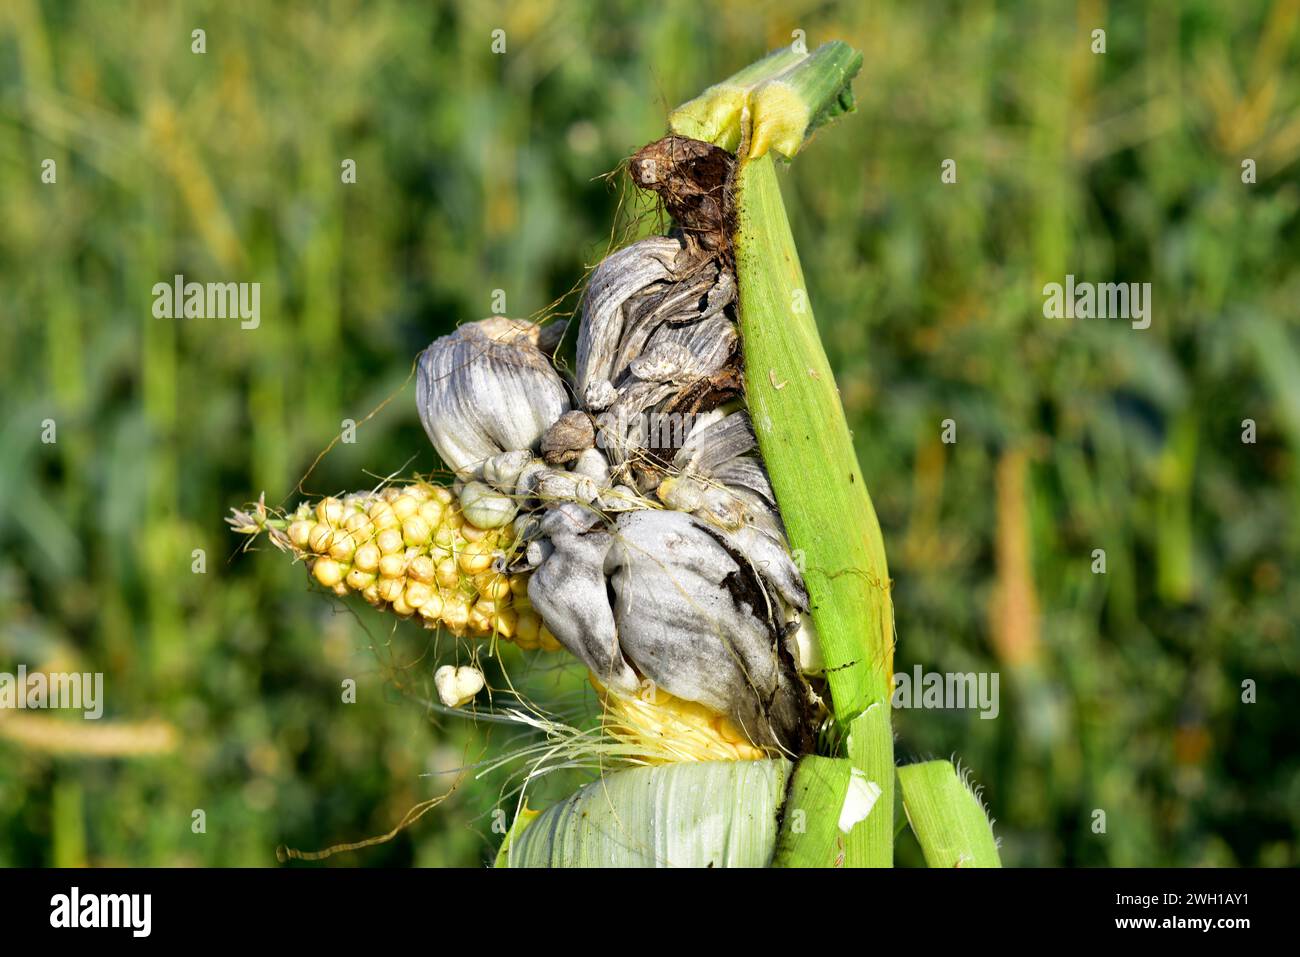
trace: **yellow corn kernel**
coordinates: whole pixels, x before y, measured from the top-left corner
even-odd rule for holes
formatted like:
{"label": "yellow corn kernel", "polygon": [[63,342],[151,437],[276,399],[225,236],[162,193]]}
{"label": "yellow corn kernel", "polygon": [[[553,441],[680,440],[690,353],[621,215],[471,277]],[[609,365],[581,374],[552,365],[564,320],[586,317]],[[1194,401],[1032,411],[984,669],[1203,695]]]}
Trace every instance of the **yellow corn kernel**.
{"label": "yellow corn kernel", "polygon": [[459,565],[468,574],[478,574],[488,570],[492,564],[492,555],[489,547],[485,547],[485,542],[469,542],[459,554]]}
{"label": "yellow corn kernel", "polygon": [[348,531],[338,530],[335,534],[329,549],[330,556],[339,561],[345,562],[351,559],[356,549],[355,539]]}
{"label": "yellow corn kernel", "polygon": [[490,621],[491,630],[508,639],[514,635],[517,627],[518,615],[513,609],[506,608],[499,611]]}
{"label": "yellow corn kernel", "polygon": [[377,531],[389,528],[399,527],[401,523],[393,511],[391,504],[382,500],[378,500],[371,505],[368,511],[368,515]]}
{"label": "yellow corn kernel", "polygon": [[386,555],[402,551],[404,545],[403,537],[399,528],[387,528],[378,534],[375,541],[382,553]]}
{"label": "yellow corn kernel", "polygon": [[359,546],[354,554],[353,559],[355,567],[364,572],[375,572],[379,567],[382,555],[378,546],[371,541]]}
{"label": "yellow corn kernel", "polygon": [[430,528],[435,528],[439,526],[443,517],[444,511],[443,506],[437,501],[433,499],[422,502],[418,510],[417,515],[429,524]]}
{"label": "yellow corn kernel", "polygon": [[449,629],[458,633],[463,631],[469,620],[470,610],[464,598],[458,595],[444,596],[444,605],[442,613],[442,619]]}
{"label": "yellow corn kernel", "polygon": [[563,646],[547,627],[543,624],[539,630],[539,644],[543,651],[559,651],[563,650]]}
{"label": "yellow corn kernel", "polygon": [[510,583],[506,576],[495,574],[480,575],[475,581],[476,588],[481,596],[499,604],[507,603],[512,595]]}
{"label": "yellow corn kernel", "polygon": [[309,545],[312,551],[318,554],[326,554],[330,550],[334,537],[334,530],[328,525],[322,522],[313,526],[309,536]]}
{"label": "yellow corn kernel", "polygon": [[347,572],[342,564],[332,558],[322,557],[316,560],[312,568],[312,574],[321,585],[331,588],[343,581]]}
{"label": "yellow corn kernel", "polygon": [[435,583],[436,577],[436,562],[427,555],[417,555],[410,559],[407,572],[409,576],[417,581],[427,584]]}
{"label": "yellow corn kernel", "polygon": [[362,511],[353,511],[344,521],[343,526],[346,531],[352,534],[358,543],[367,541],[372,537],[375,531],[373,523],[366,513]]}
{"label": "yellow corn kernel", "polygon": [[413,608],[421,608],[433,593],[433,589],[427,584],[419,581],[408,579],[405,591],[403,596],[406,604]]}
{"label": "yellow corn kernel", "polygon": [[292,543],[297,549],[306,550],[310,544],[310,536],[315,523],[308,520],[301,519],[293,522],[289,525],[287,532]]}
{"label": "yellow corn kernel", "polygon": [[517,642],[525,642],[534,646],[538,643],[541,624],[540,617],[533,611],[518,611],[516,620],[515,637]]}
{"label": "yellow corn kernel", "polygon": [[371,572],[364,571],[354,566],[348,573],[345,580],[349,589],[356,591],[361,592],[368,588],[376,579],[376,576]]}
{"label": "yellow corn kernel", "polygon": [[402,527],[402,533],[405,544],[411,547],[420,547],[429,545],[432,533],[432,529],[428,522],[419,516],[414,514],[404,520]]}
{"label": "yellow corn kernel", "polygon": [[438,584],[445,588],[456,588],[460,582],[460,575],[456,561],[452,558],[445,558],[436,565],[436,579]]}
{"label": "yellow corn kernel", "polygon": [[428,621],[436,621],[441,617],[444,607],[444,602],[442,596],[437,592],[431,589],[429,594],[425,601],[418,606],[419,614]]}
{"label": "yellow corn kernel", "polygon": [[480,602],[475,604],[470,610],[468,616],[468,624],[471,629],[480,632],[491,632],[491,622],[495,609],[490,606],[486,608],[479,607],[485,603]]}
{"label": "yellow corn kernel", "polygon": [[327,497],[319,502],[316,508],[316,514],[319,521],[328,525],[335,526],[342,521],[345,511],[343,503],[333,497]]}
{"label": "yellow corn kernel", "polygon": [[381,578],[377,584],[378,594],[381,599],[388,602],[392,602],[401,597],[404,591],[406,582],[404,578]]}
{"label": "yellow corn kernel", "polygon": [[398,578],[405,574],[407,566],[407,560],[403,554],[387,554],[382,556],[378,568],[380,575],[386,578]]}

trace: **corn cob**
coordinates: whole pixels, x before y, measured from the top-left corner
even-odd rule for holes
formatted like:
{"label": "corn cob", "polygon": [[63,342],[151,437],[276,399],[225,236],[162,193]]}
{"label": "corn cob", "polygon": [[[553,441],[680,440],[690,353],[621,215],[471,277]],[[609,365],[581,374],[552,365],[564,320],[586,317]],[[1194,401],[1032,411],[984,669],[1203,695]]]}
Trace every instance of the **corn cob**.
{"label": "corn cob", "polygon": [[544,625],[527,597],[527,574],[506,574],[495,569],[496,557],[509,553],[514,543],[511,527],[483,529],[467,521],[455,495],[449,489],[417,480],[409,484],[301,503],[290,515],[274,519],[260,504],[255,512],[236,511],[229,522],[238,531],[253,535],[265,528],[274,544],[303,561],[316,582],[338,595],[359,594],[372,605],[405,618],[419,618],[428,629],[444,628],[459,637],[502,637],[525,649],[560,650],[561,645]]}

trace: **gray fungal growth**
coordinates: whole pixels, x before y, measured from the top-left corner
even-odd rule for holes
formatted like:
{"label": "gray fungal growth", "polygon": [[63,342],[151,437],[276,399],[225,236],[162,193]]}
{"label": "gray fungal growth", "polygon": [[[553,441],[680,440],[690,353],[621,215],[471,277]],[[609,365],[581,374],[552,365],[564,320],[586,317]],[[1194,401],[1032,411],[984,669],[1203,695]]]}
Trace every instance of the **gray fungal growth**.
{"label": "gray fungal growth", "polygon": [[468,324],[431,344],[418,363],[418,398],[421,420],[437,452],[458,476],[463,504],[501,524],[512,521],[521,545],[511,570],[531,569],[528,597],[556,638],[612,693],[634,696],[648,679],[669,693],[730,717],[756,745],[797,755],[811,751],[818,702],[787,642],[809,602],[744,408],[735,277],[729,262],[726,192],[731,168],[704,145],[673,136],[638,153],[631,172],[639,185],[656,190],[679,223],[674,234],[646,239],[612,253],[595,268],[583,295],[573,378],[565,379],[549,358],[557,337],[548,326],[499,317]]}

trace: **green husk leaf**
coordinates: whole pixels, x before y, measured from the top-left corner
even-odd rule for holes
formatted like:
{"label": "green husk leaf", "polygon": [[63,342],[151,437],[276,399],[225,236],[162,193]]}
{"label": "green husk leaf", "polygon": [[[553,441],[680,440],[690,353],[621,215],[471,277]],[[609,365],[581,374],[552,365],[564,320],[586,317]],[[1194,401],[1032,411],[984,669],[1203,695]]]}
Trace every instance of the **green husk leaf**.
{"label": "green husk leaf", "polygon": [[893,612],[883,540],[812,311],[769,150],[791,155],[816,125],[852,107],[850,81],[861,65],[861,54],[836,41],[758,86],[749,98],[754,130],[735,179],[737,229],[733,237],[740,299],[740,320],[750,414],[793,550],[804,559],[804,573],[836,718],[848,731],[848,762],[882,790],[880,809],[852,828],[844,861],[851,866],[890,866],[893,846],[893,745],[888,704],[892,680]]}
{"label": "green husk leaf", "polygon": [[[882,777],[870,776],[847,759],[815,756],[804,757],[797,766],[782,814],[781,829],[773,862],[776,867],[889,866],[891,859],[894,774],[890,764]],[[854,834],[860,835],[855,849]],[[868,837],[870,853],[866,850]]]}
{"label": "green husk leaf", "polygon": [[830,120],[853,109],[851,82],[863,63],[862,54],[840,40],[822,45],[808,57],[759,85],[750,95],[750,117],[752,125],[747,157],[752,160],[763,156],[770,149],[787,158],[792,158],[816,129]]}
{"label": "green husk leaf", "polygon": [[505,861],[510,867],[765,867],[771,862],[777,841],[777,820],[793,765],[784,759],[752,761],[689,762],[611,772],[548,809],[513,837]]}
{"label": "green husk leaf", "polygon": [[793,549],[804,558],[804,572],[836,716],[845,726],[874,702],[888,702],[892,671],[893,619],[889,578],[879,525],[860,470],[829,362],[822,346],[776,178],[771,155],[742,164],[736,186],[737,231],[734,237],[747,396],[757,438]]}
{"label": "green husk leaf", "polygon": [[850,723],[847,747],[850,763],[870,781],[881,787],[881,793],[871,814],[852,828],[848,836],[846,861],[850,866],[869,867],[892,867],[895,834],[894,825],[894,781],[895,773],[890,705],[887,701],[874,703]]}
{"label": "green husk leaf", "polygon": [[499,848],[494,861],[494,867],[509,867],[510,849],[515,839],[532,823],[540,816],[540,811],[529,809],[525,800],[504,838]]}
{"label": "green husk leaf", "polygon": [[669,115],[669,127],[676,134],[711,143],[735,153],[742,138],[742,115],[747,107],[750,93],[761,82],[775,76],[808,57],[808,53],[797,51],[791,46],[779,48],[704,91],[701,95],[680,106]]}
{"label": "green husk leaf", "polygon": [[854,107],[850,82],[862,65],[863,55],[840,40],[822,44],[810,54],[787,47],[779,48],[678,108],[669,116],[669,127],[675,134],[705,141],[754,160],[773,150],[791,159],[818,127]]}
{"label": "green husk leaf", "polygon": [[938,760],[899,767],[898,772],[906,814],[930,867],[1001,867],[1000,860],[991,824],[980,801],[950,762]]}
{"label": "green husk leaf", "polygon": [[849,787],[852,767],[847,760],[807,755],[798,763],[782,814],[781,827],[772,866],[783,867],[822,867],[833,866],[842,848],[842,834],[837,825]]}

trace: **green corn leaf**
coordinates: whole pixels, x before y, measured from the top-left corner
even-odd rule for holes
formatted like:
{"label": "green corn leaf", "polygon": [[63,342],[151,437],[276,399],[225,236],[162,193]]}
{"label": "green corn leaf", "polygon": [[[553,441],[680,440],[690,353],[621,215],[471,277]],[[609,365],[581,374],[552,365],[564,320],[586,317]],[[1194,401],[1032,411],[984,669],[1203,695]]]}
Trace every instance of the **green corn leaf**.
{"label": "green corn leaf", "polygon": [[931,761],[899,767],[898,775],[907,818],[922,848],[927,864],[931,867],[1001,867],[1000,860],[990,821],[980,801],[948,761]]}

